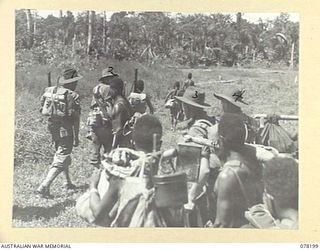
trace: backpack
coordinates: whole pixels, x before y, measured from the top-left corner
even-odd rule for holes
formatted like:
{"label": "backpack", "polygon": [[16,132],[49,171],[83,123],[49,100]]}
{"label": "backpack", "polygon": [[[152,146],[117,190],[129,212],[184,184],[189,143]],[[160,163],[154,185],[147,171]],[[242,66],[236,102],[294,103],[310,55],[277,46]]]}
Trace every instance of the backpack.
{"label": "backpack", "polygon": [[63,87],[54,86],[52,87],[48,87],[42,97],[42,109],[41,111],[42,115],[47,116],[53,118],[61,118],[68,117],[72,116],[75,110],[75,106],[76,106],[75,102],[73,98],[69,92],[68,89],[63,88]]}
{"label": "backpack", "polygon": [[217,125],[216,127],[214,118],[211,118],[211,121],[210,121],[206,119],[202,119],[196,120],[189,130],[189,133],[191,136],[202,137],[206,139],[211,139],[209,140],[215,139],[217,132]]}
{"label": "backpack", "polygon": [[[146,99],[147,97],[145,93],[136,93],[133,92],[128,96],[128,100],[130,104],[136,112],[144,113],[146,108]],[[142,111],[144,112],[139,112]]]}

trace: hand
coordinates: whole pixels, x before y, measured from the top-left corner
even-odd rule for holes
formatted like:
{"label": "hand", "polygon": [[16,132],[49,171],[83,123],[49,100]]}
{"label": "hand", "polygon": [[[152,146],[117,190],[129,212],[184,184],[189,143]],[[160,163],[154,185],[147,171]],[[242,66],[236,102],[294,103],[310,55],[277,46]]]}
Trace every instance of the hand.
{"label": "hand", "polygon": [[93,173],[90,179],[90,189],[95,188],[99,187],[98,186],[99,180],[100,180],[101,170],[96,169]]}
{"label": "hand", "polygon": [[265,118],[264,117],[260,117],[259,121],[260,123],[260,128],[264,128],[265,126]]}
{"label": "hand", "polygon": [[186,134],[184,136],[184,141],[187,142],[192,142],[192,137],[190,135]]}
{"label": "hand", "polygon": [[202,147],[201,156],[206,158],[209,159],[210,155],[211,152],[209,147],[208,146],[204,146]]}
{"label": "hand", "polygon": [[79,145],[79,139],[77,136],[74,140],[74,142],[73,146],[76,147]]}

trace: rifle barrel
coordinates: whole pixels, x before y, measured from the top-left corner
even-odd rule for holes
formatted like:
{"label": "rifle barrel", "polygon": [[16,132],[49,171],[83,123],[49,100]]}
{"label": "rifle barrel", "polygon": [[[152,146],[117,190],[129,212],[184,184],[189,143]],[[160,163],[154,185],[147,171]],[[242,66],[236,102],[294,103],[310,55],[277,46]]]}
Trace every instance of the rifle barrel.
{"label": "rifle barrel", "polygon": [[51,87],[51,72],[49,72],[47,73],[48,81],[48,87]]}

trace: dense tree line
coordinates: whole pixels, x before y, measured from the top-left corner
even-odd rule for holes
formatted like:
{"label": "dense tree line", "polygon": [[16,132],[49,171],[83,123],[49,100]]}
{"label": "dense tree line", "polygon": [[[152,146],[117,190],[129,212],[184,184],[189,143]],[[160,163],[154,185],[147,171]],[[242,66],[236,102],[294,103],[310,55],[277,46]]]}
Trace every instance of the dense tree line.
{"label": "dense tree line", "polygon": [[188,15],[178,14],[174,15],[162,12],[117,12],[112,14],[111,18],[107,21],[106,12],[85,11],[74,13],[70,11],[60,12],[59,18],[51,15],[45,18],[38,16],[36,10],[16,10],[16,51],[32,51],[34,59],[43,64],[49,63],[58,58],[68,58],[76,56],[83,57],[89,55],[97,59],[101,57],[114,58],[120,60],[136,60],[153,62],[160,58],[167,58],[177,63],[195,65],[201,63],[209,65],[214,64],[222,64],[230,66],[237,64],[253,63],[259,61],[289,63],[292,55],[296,65],[299,57],[299,24],[289,20],[289,14],[281,13],[275,20],[256,23],[252,23],[243,18],[241,13],[237,13],[235,22],[230,15],[220,14],[196,14]]}

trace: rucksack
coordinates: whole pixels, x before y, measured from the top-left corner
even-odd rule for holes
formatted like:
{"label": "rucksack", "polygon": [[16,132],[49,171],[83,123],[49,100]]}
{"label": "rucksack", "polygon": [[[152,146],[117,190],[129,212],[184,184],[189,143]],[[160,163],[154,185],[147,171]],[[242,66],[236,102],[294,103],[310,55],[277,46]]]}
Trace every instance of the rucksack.
{"label": "rucksack", "polygon": [[130,104],[136,113],[137,112],[144,113],[146,108],[146,101],[147,97],[145,93],[136,93],[132,92],[128,97],[128,100]]}
{"label": "rucksack", "polygon": [[189,134],[193,136],[202,137],[206,139],[211,139],[209,140],[215,139],[217,132],[217,125],[215,125],[215,121],[214,118],[209,117],[211,118],[211,121],[210,121],[206,119],[202,119],[196,120],[189,130]]}
{"label": "rucksack", "polygon": [[75,102],[68,90],[62,87],[56,86],[52,86],[54,87],[48,87],[42,97],[42,112],[41,110],[42,115],[51,117],[52,118],[59,118],[68,117],[72,116],[75,110]]}

